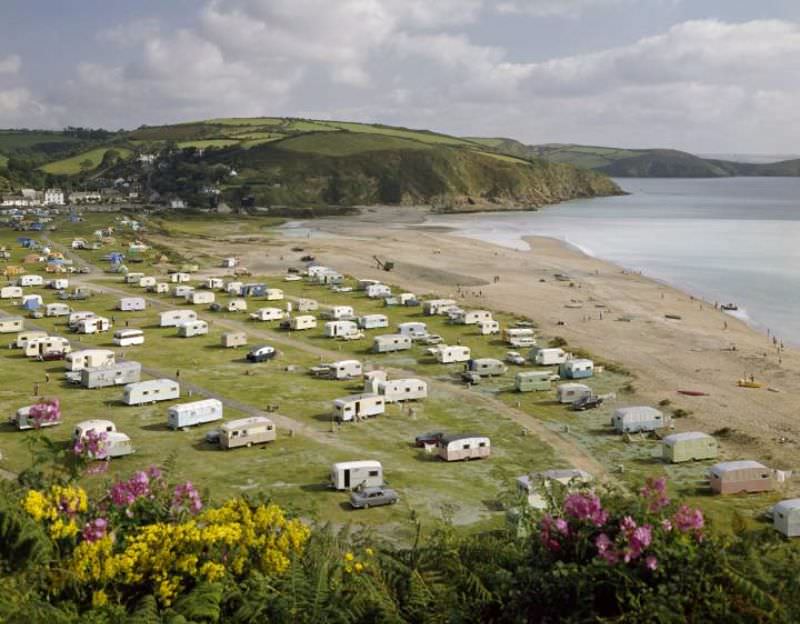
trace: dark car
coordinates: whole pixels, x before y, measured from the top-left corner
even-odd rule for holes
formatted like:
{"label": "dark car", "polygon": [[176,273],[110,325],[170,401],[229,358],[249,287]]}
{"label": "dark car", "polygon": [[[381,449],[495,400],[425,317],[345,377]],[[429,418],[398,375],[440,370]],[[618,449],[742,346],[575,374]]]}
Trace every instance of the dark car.
{"label": "dark car", "polygon": [[426,432],[415,437],[415,445],[418,447],[423,447],[427,444],[437,444],[445,434],[442,432]]}
{"label": "dark car", "polygon": [[39,356],[39,361],[53,361],[64,360],[65,356],[64,352],[60,351],[47,351]]}
{"label": "dark car", "polygon": [[355,509],[365,509],[373,507],[398,503],[399,497],[395,491],[389,488],[383,487],[366,487],[359,490],[356,490],[351,493],[350,502],[351,506]]}
{"label": "dark car", "polygon": [[470,385],[475,385],[480,383],[481,379],[480,374],[474,371],[466,370],[461,372],[460,376],[463,381]]}
{"label": "dark car", "polygon": [[583,411],[595,408],[602,404],[604,400],[600,397],[595,395],[590,395],[581,398],[571,403],[570,408],[574,411]]}
{"label": "dark car", "polygon": [[249,362],[263,362],[275,358],[276,352],[273,346],[263,345],[252,348],[246,357]]}
{"label": "dark car", "polygon": [[315,260],[315,256],[311,255],[306,255],[301,257],[301,261],[304,262],[312,262]]}

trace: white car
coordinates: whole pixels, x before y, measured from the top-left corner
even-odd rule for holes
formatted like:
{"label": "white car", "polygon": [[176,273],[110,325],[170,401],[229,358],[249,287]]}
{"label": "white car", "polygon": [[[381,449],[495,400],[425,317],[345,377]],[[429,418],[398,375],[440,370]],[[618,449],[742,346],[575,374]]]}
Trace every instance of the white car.
{"label": "white car", "polygon": [[515,351],[508,351],[506,354],[505,360],[510,363],[517,365],[523,365],[526,363],[526,359],[519,353]]}
{"label": "white car", "polygon": [[299,275],[293,274],[289,274],[291,275],[287,275],[284,277],[284,281],[288,282],[301,281],[303,278]]}

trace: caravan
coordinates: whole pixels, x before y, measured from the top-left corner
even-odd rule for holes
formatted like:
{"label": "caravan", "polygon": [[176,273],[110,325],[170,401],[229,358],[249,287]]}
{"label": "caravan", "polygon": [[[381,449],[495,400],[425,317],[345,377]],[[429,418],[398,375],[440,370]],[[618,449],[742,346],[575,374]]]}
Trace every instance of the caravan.
{"label": "caravan", "polygon": [[647,406],[635,406],[631,407],[618,408],[614,413],[611,420],[611,424],[618,433],[650,432],[668,426],[668,420],[660,410]]}
{"label": "caravan", "polygon": [[299,315],[289,319],[288,328],[294,331],[298,331],[316,328],[317,324],[317,321],[315,317],[310,315]]}
{"label": "caravan", "polygon": [[113,351],[104,349],[85,349],[71,352],[65,356],[66,368],[70,371],[80,371],[87,368],[96,368],[109,366],[115,364],[115,355]]}
{"label": "caravan", "polygon": [[0,299],[12,299],[21,298],[23,295],[23,289],[18,286],[8,286],[0,288]]}
{"label": "caravan", "polygon": [[331,306],[323,310],[320,315],[323,319],[338,320],[350,320],[355,318],[353,306],[336,305],[335,306]]}
{"label": "caravan", "polygon": [[32,339],[27,342],[24,351],[25,355],[32,358],[41,357],[47,353],[61,353],[65,355],[71,352],[71,346],[66,338],[55,336],[47,336],[45,337]]}
{"label": "caravan", "polygon": [[370,417],[379,415],[385,412],[385,398],[373,393],[363,393],[339,398],[334,401],[334,418],[340,422],[360,421]]}
{"label": "caravan", "polygon": [[117,431],[116,426],[110,420],[95,419],[80,422],[77,424],[72,436],[73,444],[86,439],[90,432],[102,436],[99,450],[97,455],[90,455],[93,459],[104,460],[133,454],[135,450],[129,437],[125,434]]}
{"label": "caravan", "polygon": [[86,368],[80,371],[80,375],[72,381],[81,384],[84,388],[91,389],[101,388],[134,383],[140,381],[141,371],[141,364],[134,361],[124,361],[108,366],[96,368]]}
{"label": "caravan", "polygon": [[383,485],[383,470],[380,462],[372,460],[363,460],[359,461],[353,461],[341,462],[333,464],[330,475],[330,486],[336,490],[349,490],[361,487],[371,487]]}
{"label": "caravan", "polygon": [[[26,331],[22,331],[18,334],[14,343],[13,342],[13,347],[19,349],[24,349],[27,345],[29,341],[47,337],[47,332],[43,330],[28,330]],[[7,319],[0,319],[0,333],[2,333],[2,321],[14,320],[6,318]],[[20,329],[22,326],[20,323]]]}
{"label": "caravan", "polygon": [[535,364],[542,366],[559,365],[567,361],[569,356],[562,348],[539,348],[535,347],[531,349],[529,357]]}
{"label": "caravan", "polygon": [[456,301],[451,299],[437,299],[433,300],[423,301],[423,313],[428,316],[447,315],[450,309],[456,306]]}
{"label": "caravan", "polygon": [[458,345],[453,346],[439,345],[428,350],[431,352],[438,363],[443,364],[467,362],[471,359],[471,352],[469,347]]}
{"label": "caravan", "polygon": [[338,380],[348,380],[363,376],[363,368],[361,362],[357,360],[352,359],[350,360],[344,360],[318,366],[311,369],[313,375]]}
{"label": "caravan", "polygon": [[17,281],[17,285],[22,287],[33,286],[43,286],[44,284],[43,276],[32,274],[28,275],[23,275],[19,277]]}
{"label": "caravan", "polygon": [[139,329],[130,328],[128,329],[121,329],[114,332],[112,342],[114,345],[123,347],[140,345],[144,344],[144,332]]}
{"label": "caravan", "polygon": [[253,313],[250,314],[250,318],[257,321],[271,321],[282,320],[284,317],[284,313],[280,308],[268,307],[260,308]]}
{"label": "caravan", "polygon": [[377,283],[379,284],[370,284],[366,289],[366,294],[368,298],[373,299],[378,299],[385,298],[391,296],[391,289],[387,286],[383,284]]}
{"label": "caravan", "polygon": [[122,297],[119,301],[117,309],[121,311],[141,311],[146,309],[146,300],[142,297]]}
{"label": "caravan", "polygon": [[284,294],[283,290],[276,288],[267,288],[265,291],[265,299],[268,301],[279,301],[284,299]]}
{"label": "caravan", "polygon": [[147,276],[140,278],[138,284],[140,288],[146,288],[148,289],[156,286],[157,282],[156,277],[152,276]]}
{"label": "caravan", "polygon": [[105,332],[110,330],[112,326],[111,322],[107,317],[95,316],[90,318],[84,319],[78,322],[74,331],[81,334],[95,334]]}
{"label": "caravan", "polygon": [[215,293],[206,290],[201,291],[192,291],[186,295],[186,301],[194,305],[212,304],[215,300]]}
{"label": "caravan", "polygon": [[50,303],[45,305],[45,317],[59,317],[68,316],[72,312],[68,304],[62,303]]}
{"label": "caravan", "polygon": [[183,322],[177,326],[177,335],[184,338],[188,337],[192,337],[200,335],[206,335],[209,331],[209,327],[207,322],[199,319]]}
{"label": "caravan", "polygon": [[499,376],[505,374],[507,371],[507,366],[499,360],[492,358],[478,358],[468,360],[466,367],[466,370],[477,374],[482,377],[487,376]]}
{"label": "caravan", "polygon": [[389,326],[389,320],[387,316],[382,314],[368,314],[370,315],[365,315],[358,318],[358,324],[363,329],[371,329],[384,328]]}
{"label": "caravan", "polygon": [[446,435],[441,437],[437,443],[438,456],[445,461],[458,461],[485,458],[490,456],[491,448],[490,440],[488,437],[469,434],[461,435]]}
{"label": "caravan", "polygon": [[180,387],[178,382],[168,379],[162,378],[132,383],[125,386],[122,402],[128,405],[139,405],[161,401],[165,401],[180,398]]}
{"label": "caravan", "polygon": [[171,310],[160,313],[159,322],[160,327],[176,327],[185,322],[197,320],[198,316],[194,310]]}
{"label": "caravan", "polygon": [[409,336],[413,340],[418,340],[428,336],[427,324],[423,322],[405,322],[398,324],[398,334]]}
{"label": "caravan", "polygon": [[411,349],[413,345],[411,337],[398,334],[387,334],[374,337],[372,350],[377,353],[382,353],[393,352]]}
{"label": "caravan", "polygon": [[569,359],[560,365],[559,372],[560,376],[566,379],[582,379],[592,377],[594,368],[593,360],[587,359]]}
{"label": "caravan", "polygon": [[363,337],[363,333],[359,330],[358,326],[354,321],[344,320],[338,320],[334,321],[329,321],[324,324],[324,333],[326,337],[334,338],[339,337],[344,338]]}
{"label": "caravan", "polygon": [[173,430],[180,429],[185,429],[191,426],[217,421],[223,418],[223,403],[217,399],[206,399],[177,405],[170,407],[168,411],[167,426]]}
{"label": "caravan", "polygon": [[452,321],[457,324],[472,325],[476,325],[482,322],[493,320],[492,313],[486,310],[470,310],[466,311],[462,311],[456,314],[452,317]]}
{"label": "caravan", "polygon": [[268,418],[261,416],[253,417],[230,421],[222,425],[219,430],[219,443],[221,448],[228,449],[245,446],[249,447],[255,444],[263,444],[276,440],[276,429],[274,423]]}
{"label": "caravan", "polygon": [[7,317],[0,319],[0,333],[12,333],[21,332],[24,327],[24,319],[21,317]]}
{"label": "caravan", "polygon": [[386,403],[391,403],[424,399],[428,397],[428,387],[425,381],[415,378],[387,380],[385,371],[373,371],[365,375],[365,381],[364,390],[367,392],[378,394],[385,398]]}
{"label": "caravan", "polygon": [[172,293],[173,297],[183,299],[187,301],[195,289],[193,286],[185,285],[179,285],[172,289]]}
{"label": "caravan", "polygon": [[247,345],[247,334],[244,332],[237,332],[233,331],[223,333],[221,337],[221,346],[225,348],[234,348]]}

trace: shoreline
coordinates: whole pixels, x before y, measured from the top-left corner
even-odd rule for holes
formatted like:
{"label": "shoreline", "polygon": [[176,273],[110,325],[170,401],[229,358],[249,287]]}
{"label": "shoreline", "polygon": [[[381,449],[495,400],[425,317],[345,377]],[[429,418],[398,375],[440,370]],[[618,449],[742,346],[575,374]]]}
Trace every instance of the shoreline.
{"label": "shoreline", "polygon": [[[533,237],[533,248],[526,251],[504,247],[449,232],[421,230],[413,226],[425,223],[421,209],[401,209],[401,215],[372,208],[361,217],[327,218],[313,221],[312,228],[336,235],[302,238],[281,236],[270,239],[268,248],[228,242],[224,252],[237,255],[255,273],[280,274],[298,263],[300,255],[313,254],[319,262],[356,277],[379,279],[419,295],[436,294],[456,299],[463,307],[493,309],[536,320],[539,335],[564,337],[570,349],[585,350],[600,359],[618,363],[634,373],[635,393],[618,399],[618,405],[655,405],[668,398],[671,406],[691,413],[675,421],[676,431],[729,431],[724,459],[755,459],[782,469],[793,469],[800,446],[800,425],[796,417],[800,392],[800,351],[790,346],[778,354],[768,338],[742,321],[681,290],[573,249],[557,238]],[[737,388],[737,380],[752,375],[765,385],[760,389]],[[373,256],[396,262],[391,274],[377,267]],[[706,391],[707,397],[686,397],[676,391],[689,389]],[[574,287],[553,277],[562,272],[572,277]],[[303,253],[291,250],[302,246]]]}

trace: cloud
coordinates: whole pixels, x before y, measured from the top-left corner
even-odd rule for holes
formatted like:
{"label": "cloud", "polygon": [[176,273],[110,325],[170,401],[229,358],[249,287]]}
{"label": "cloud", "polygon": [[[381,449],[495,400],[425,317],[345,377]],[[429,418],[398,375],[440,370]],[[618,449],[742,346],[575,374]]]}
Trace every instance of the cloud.
{"label": "cloud", "polygon": [[504,0],[497,3],[495,7],[497,12],[507,14],[525,14],[536,17],[551,17],[555,16],[576,18],[588,10],[611,6],[633,1],[634,0]]}
{"label": "cloud", "polygon": [[[465,134],[504,134],[533,142],[559,141],[680,147],[702,151],[791,151],[800,140],[800,48],[800,24],[791,21],[763,20],[735,23],[702,19],[675,24],[657,34],[604,49],[528,62],[518,47],[511,52],[496,25],[504,20],[526,20],[534,26],[540,16],[575,15],[601,6],[645,4],[640,0],[424,0],[206,0],[181,29],[149,18],[115,26],[96,36],[106,54],[80,63],[68,80],[50,85],[46,97],[32,93],[23,76],[6,72],[3,122],[14,108],[14,119],[26,119],[24,98],[38,103],[29,116],[34,122],[43,118],[36,110],[62,114],[62,123],[114,127],[171,122],[220,116],[287,115],[378,121]],[[0,61],[19,72],[19,60]]]}
{"label": "cloud", "polygon": [[13,54],[6,57],[0,57],[0,75],[6,74],[11,75],[18,74],[21,67],[21,57]]}

